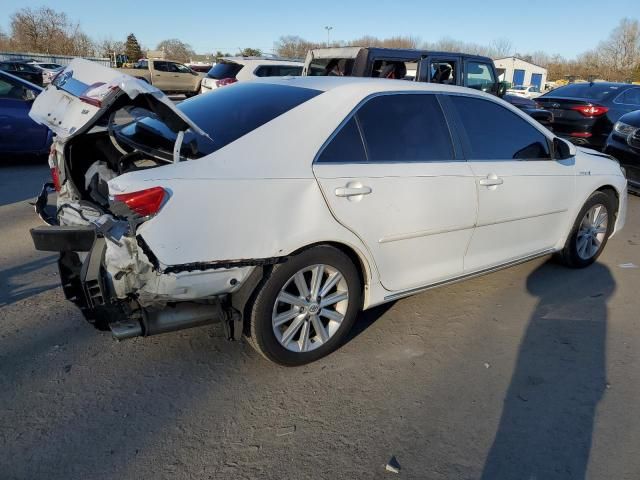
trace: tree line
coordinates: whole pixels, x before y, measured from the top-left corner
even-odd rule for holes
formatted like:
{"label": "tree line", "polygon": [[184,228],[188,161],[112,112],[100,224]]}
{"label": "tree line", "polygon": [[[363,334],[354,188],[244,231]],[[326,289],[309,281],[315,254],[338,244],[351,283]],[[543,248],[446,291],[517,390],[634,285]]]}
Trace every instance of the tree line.
{"label": "tree line", "polygon": [[[487,56],[495,59],[510,56],[515,56],[547,68],[549,80],[558,80],[572,77],[616,81],[640,81],[640,22],[636,19],[624,18],[596,48],[585,52],[572,59],[568,59],[558,54],[552,55],[542,51],[518,53],[509,39],[499,38],[486,45],[458,40],[446,37],[434,42],[424,42],[419,37],[410,35],[385,38],[366,36],[348,41],[333,41],[330,46],[365,46],[395,48],[416,48],[449,52],[462,52]],[[0,51],[8,51],[81,56],[96,56],[113,58],[114,55],[126,55],[131,62],[145,56],[149,48],[140,44],[133,33],[123,40],[105,39],[101,41],[94,40],[81,29],[80,24],[71,20],[66,14],[47,7],[36,8],[23,8],[10,15],[9,32],[0,31]],[[274,43],[274,51],[278,56],[302,59],[310,48],[326,47],[327,43],[310,41],[296,35],[284,35]],[[157,44],[154,51],[162,51],[167,59],[185,62],[200,57],[189,44],[175,38],[170,38]],[[264,53],[258,48],[243,48],[234,54],[244,56],[256,56]],[[228,52],[218,51],[207,56],[213,59],[232,55]]]}

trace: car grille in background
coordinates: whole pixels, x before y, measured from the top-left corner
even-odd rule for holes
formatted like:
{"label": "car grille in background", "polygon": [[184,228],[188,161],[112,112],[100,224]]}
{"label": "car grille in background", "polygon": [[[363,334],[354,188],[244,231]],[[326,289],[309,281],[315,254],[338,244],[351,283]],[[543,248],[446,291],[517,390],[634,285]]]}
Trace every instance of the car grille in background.
{"label": "car grille in background", "polygon": [[635,148],[639,148],[640,150],[640,129],[637,129],[634,134],[629,136],[627,140],[628,144],[633,147]]}

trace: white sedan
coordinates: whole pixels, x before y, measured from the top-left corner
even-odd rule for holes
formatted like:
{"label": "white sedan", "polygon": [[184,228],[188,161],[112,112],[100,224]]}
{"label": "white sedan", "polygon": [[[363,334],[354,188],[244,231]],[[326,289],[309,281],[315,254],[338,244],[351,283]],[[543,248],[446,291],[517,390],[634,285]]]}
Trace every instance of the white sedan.
{"label": "white sedan", "polygon": [[[64,292],[96,327],[110,329],[117,338],[155,334],[222,320],[230,338],[246,337],[268,359],[286,365],[300,365],[322,357],[341,345],[361,310],[432,288],[554,253],[569,267],[587,267],[601,254],[609,238],[625,225],[627,179],[613,157],[566,143],[505,101],[475,90],[436,84],[355,78],[321,77],[266,79],[238,84],[174,105],[156,88],[93,63],[76,60],[36,99],[30,115],[58,134],[50,161],[58,196],[57,215],[46,217],[46,190],[35,207],[52,225],[31,230],[37,249],[61,252],[59,264]],[[126,109],[127,116],[115,115],[114,109]]]}
{"label": "white sedan", "polygon": [[536,86],[513,86],[507,90],[507,94],[515,95],[520,96],[526,98],[532,99],[536,98],[541,95],[540,89]]}

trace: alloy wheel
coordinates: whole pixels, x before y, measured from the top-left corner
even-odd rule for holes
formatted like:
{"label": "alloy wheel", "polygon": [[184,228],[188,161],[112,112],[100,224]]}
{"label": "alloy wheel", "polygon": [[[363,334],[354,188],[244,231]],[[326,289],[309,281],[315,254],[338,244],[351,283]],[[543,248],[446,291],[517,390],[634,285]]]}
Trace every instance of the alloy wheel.
{"label": "alloy wheel", "polygon": [[606,207],[601,204],[595,204],[586,212],[581,222],[576,239],[576,249],[579,257],[585,260],[589,260],[597,254],[601,247],[607,233],[608,221],[608,212]]}
{"label": "alloy wheel", "polygon": [[303,268],[293,275],[284,285],[277,296],[272,313],[272,327],[276,338],[281,345],[288,350],[295,352],[306,352],[311,351],[328,342],[340,328],[349,304],[349,295],[347,283],[342,273],[332,266],[321,264],[317,264]]}

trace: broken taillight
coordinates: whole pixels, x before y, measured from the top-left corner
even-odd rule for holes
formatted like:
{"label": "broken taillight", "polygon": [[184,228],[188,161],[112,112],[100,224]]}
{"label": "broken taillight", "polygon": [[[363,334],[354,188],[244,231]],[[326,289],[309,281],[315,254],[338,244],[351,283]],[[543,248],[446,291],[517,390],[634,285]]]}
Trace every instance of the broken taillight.
{"label": "broken taillight", "polygon": [[60,178],[60,174],[59,170],[57,166],[50,168],[52,181],[53,182],[55,190],[60,193],[61,187]]}
{"label": "broken taillight", "polygon": [[151,216],[157,214],[162,207],[167,196],[167,192],[161,187],[154,187],[147,189],[129,193],[117,194],[113,196],[113,201],[125,205],[131,212],[143,217]]}
{"label": "broken taillight", "polygon": [[106,99],[116,91],[119,87],[116,85],[110,84],[106,84],[103,82],[98,82],[89,86],[79,97],[82,102],[101,108]]}

